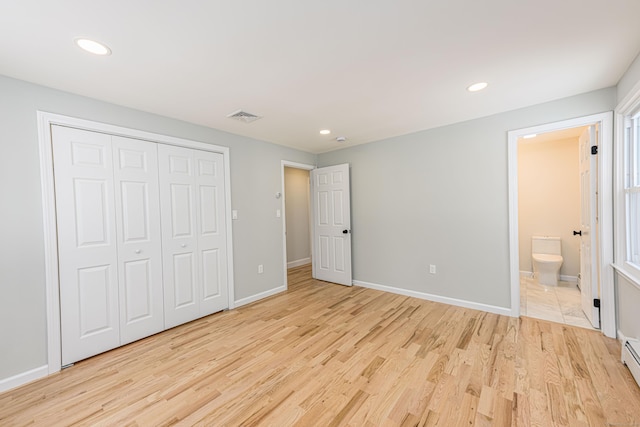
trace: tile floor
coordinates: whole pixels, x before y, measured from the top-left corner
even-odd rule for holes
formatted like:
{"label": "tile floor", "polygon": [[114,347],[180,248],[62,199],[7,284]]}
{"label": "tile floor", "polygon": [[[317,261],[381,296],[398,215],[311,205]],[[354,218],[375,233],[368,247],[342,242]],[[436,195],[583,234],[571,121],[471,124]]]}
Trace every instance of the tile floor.
{"label": "tile floor", "polygon": [[541,285],[535,279],[527,277],[521,277],[520,300],[521,298],[521,315],[585,328],[593,329],[592,325],[585,316],[581,307],[581,296],[580,291],[575,283],[560,281],[557,287]]}

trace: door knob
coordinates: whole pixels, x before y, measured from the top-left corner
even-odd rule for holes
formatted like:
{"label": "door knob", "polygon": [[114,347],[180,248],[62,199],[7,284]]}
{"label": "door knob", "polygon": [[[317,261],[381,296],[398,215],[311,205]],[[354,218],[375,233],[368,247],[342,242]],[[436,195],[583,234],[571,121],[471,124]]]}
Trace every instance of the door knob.
{"label": "door knob", "polygon": [[579,235],[582,236],[582,232],[581,230],[579,231],[575,231],[574,229],[573,233],[574,237],[575,235]]}
{"label": "door knob", "polygon": [[185,248],[187,245],[183,243],[184,244],[179,245],[183,248]]}
{"label": "door knob", "polygon": [[136,255],[137,254],[140,254],[142,252],[140,251],[142,250],[139,249],[135,250]]}
{"label": "door knob", "polygon": [[344,234],[348,234],[349,232],[350,231],[346,229],[341,232]]}

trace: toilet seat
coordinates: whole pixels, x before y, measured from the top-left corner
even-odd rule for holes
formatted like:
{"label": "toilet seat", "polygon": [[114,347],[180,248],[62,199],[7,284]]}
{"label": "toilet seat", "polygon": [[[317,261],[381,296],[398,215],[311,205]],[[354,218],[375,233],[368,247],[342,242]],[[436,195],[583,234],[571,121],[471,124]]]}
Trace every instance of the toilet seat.
{"label": "toilet seat", "polygon": [[562,262],[563,260],[562,256],[560,255],[544,254],[532,254],[532,258],[536,261],[542,263],[547,263]]}

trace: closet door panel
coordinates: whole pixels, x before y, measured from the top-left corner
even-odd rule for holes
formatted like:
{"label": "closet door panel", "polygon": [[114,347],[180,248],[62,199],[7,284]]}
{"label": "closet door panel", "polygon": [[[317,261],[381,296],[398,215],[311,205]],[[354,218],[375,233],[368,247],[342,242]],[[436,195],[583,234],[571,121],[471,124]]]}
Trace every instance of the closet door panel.
{"label": "closet door panel", "polygon": [[163,257],[165,327],[169,328],[199,317],[200,274],[197,267],[200,263],[197,245],[196,228],[197,220],[195,173],[193,150],[161,144],[158,144],[161,216]]}
{"label": "closet door panel", "polygon": [[118,346],[120,342],[119,328],[118,277],[116,231],[116,225],[112,171],[111,137],[104,134],[52,125],[52,140],[58,235],[62,350],[62,364],[66,365]]}
{"label": "closet door panel", "polygon": [[114,164],[114,182],[116,197],[116,213],[118,228],[118,242],[119,292],[121,339],[122,345],[164,330],[164,317],[160,211],[157,156],[157,144],[129,138],[114,136],[112,141]]}
{"label": "closet door panel", "polygon": [[194,162],[196,166],[196,181],[198,198],[197,202],[198,210],[198,247],[200,251],[202,286],[200,315],[204,316],[228,308],[227,274],[226,267],[226,226],[224,188],[224,163],[222,154],[194,150]]}
{"label": "closet door panel", "polygon": [[174,307],[178,309],[195,305],[197,305],[196,290],[197,280],[195,276],[196,274],[195,258],[193,253],[178,253],[173,254],[174,290]]}

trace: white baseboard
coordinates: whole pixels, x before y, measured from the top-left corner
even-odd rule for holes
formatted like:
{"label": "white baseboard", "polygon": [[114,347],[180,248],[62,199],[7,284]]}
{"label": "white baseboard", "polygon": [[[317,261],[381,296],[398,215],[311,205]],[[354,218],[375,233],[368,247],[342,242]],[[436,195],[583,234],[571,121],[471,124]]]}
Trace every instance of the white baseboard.
{"label": "white baseboard", "polygon": [[48,366],[44,365],[8,378],[0,380],[0,393],[20,386],[44,377],[48,376]]}
{"label": "white baseboard", "polygon": [[577,284],[578,279],[577,276],[561,275],[560,276],[560,280],[563,281]]}
{"label": "white baseboard", "polygon": [[279,287],[266,291],[235,301],[235,309],[241,306],[246,305],[251,303],[285,291],[288,289],[284,286],[279,286]]}
{"label": "white baseboard", "polygon": [[399,288],[360,281],[354,280],[353,284],[363,287],[401,295],[457,306],[472,309],[494,313],[508,316],[512,316],[512,310],[509,308],[494,306],[446,297],[415,291]]}
{"label": "white baseboard", "polygon": [[625,336],[618,328],[617,333],[617,340],[622,343],[629,339],[627,336]]}
{"label": "white baseboard", "polygon": [[310,264],[311,263],[311,259],[312,258],[308,257],[306,258],[305,258],[293,261],[287,263],[287,268],[292,268],[304,265]]}
{"label": "white baseboard", "polygon": [[[560,275],[559,279],[562,281],[573,283],[577,283],[578,278],[575,276],[564,275]],[[520,271],[520,277],[532,278],[533,276],[533,272],[527,271]]]}

